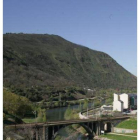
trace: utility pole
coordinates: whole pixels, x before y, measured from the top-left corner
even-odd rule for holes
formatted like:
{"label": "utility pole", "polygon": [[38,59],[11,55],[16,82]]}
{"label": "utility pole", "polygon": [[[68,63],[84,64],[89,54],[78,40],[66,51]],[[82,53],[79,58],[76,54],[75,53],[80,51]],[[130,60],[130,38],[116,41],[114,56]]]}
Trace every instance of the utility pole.
{"label": "utility pole", "polygon": [[101,117],[101,110],[99,110],[99,117]]}
{"label": "utility pole", "polygon": [[93,103],[93,119],[94,117],[94,101]]}
{"label": "utility pole", "polygon": [[88,116],[88,105],[87,107],[87,118]]}

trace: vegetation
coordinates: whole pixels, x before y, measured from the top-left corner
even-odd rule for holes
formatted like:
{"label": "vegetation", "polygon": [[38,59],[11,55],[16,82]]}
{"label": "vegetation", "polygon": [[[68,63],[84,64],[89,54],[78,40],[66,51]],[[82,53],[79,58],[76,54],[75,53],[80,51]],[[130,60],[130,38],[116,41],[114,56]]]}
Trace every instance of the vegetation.
{"label": "vegetation", "polygon": [[84,102],[83,109],[87,109],[88,105],[88,100],[84,100]]}
{"label": "vegetation", "polygon": [[[3,50],[4,64],[4,73],[3,77],[4,87],[8,87],[11,91],[15,93],[25,97],[32,101],[40,101],[43,99],[50,102],[54,100],[59,101],[73,100],[75,99],[84,98],[89,95],[91,96],[95,96],[95,91],[99,91],[101,89],[110,89],[132,90],[136,90],[136,85],[137,78],[131,74],[118,64],[115,60],[105,53],[97,51],[92,50],[86,47],[81,46],[70,42],[66,40],[61,37],[54,35],[42,34],[4,34],[3,37]],[[89,89],[87,88],[94,89],[87,92],[84,88]]]}
{"label": "vegetation", "polygon": [[23,97],[20,96],[15,94],[4,88],[3,93],[3,108],[4,114],[3,116],[5,120],[6,118],[6,114],[10,114],[14,116],[21,117],[19,118],[24,117],[24,115],[30,112],[32,112],[33,108],[32,104],[31,103],[27,98]]}
{"label": "vegetation", "polygon": [[94,105],[95,108],[101,106],[101,102],[99,100],[95,100]]}
{"label": "vegetation", "polygon": [[78,112],[79,114],[79,108],[78,110],[74,109],[73,110],[69,107],[71,106],[69,106],[66,111],[64,117],[66,120],[73,119],[78,119],[79,117]]}
{"label": "vegetation", "polygon": [[26,123],[37,122],[46,122],[46,109],[42,109],[37,105],[32,103],[25,97],[20,96],[15,94],[8,90],[9,89],[4,88],[3,93],[3,117],[4,123],[8,124],[15,123],[23,123],[24,120]]}
{"label": "vegetation", "polygon": [[26,123],[40,122],[46,122],[47,121],[46,116],[46,110],[44,109],[39,109],[37,112],[38,114],[36,118],[23,118],[22,120]]}
{"label": "vegetation", "polygon": [[134,129],[137,129],[137,119],[132,118],[127,120],[126,120],[118,124],[116,127],[119,128]]}
{"label": "vegetation", "polygon": [[109,134],[104,134],[106,135],[102,135],[99,137],[103,137],[114,140],[137,140],[137,137],[132,137],[119,135]]}

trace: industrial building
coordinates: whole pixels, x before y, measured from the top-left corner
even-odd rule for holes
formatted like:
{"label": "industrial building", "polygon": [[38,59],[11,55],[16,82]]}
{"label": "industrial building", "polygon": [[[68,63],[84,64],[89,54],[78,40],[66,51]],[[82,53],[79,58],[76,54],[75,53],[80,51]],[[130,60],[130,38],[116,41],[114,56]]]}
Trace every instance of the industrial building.
{"label": "industrial building", "polygon": [[118,111],[122,112],[124,110],[135,108],[137,107],[137,94],[129,93],[114,93],[113,109],[113,111]]}

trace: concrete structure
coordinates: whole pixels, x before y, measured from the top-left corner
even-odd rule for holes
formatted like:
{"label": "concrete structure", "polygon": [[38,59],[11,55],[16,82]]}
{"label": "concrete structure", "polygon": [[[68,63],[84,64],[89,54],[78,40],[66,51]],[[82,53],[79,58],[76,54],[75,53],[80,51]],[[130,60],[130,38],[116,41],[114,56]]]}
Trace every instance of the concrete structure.
{"label": "concrete structure", "polygon": [[114,127],[114,132],[117,133],[137,133],[137,130],[133,129],[118,128]]}
{"label": "concrete structure", "polygon": [[114,96],[113,107],[113,111],[117,111],[122,112],[123,110],[123,103],[120,99],[120,98],[119,94],[115,93],[114,92]]}
{"label": "concrete structure", "polygon": [[84,115],[82,115],[81,111],[79,114],[79,118],[82,119],[88,119],[88,117]]}
{"label": "concrete structure", "polygon": [[120,100],[120,97],[118,93],[114,93],[114,101],[116,101]]}
{"label": "concrete structure", "polygon": [[123,101],[123,109],[128,109],[129,107],[129,95],[125,93],[118,95],[120,96],[120,100]]}
{"label": "concrete structure", "polygon": [[135,106],[136,108],[137,104],[137,94],[127,93],[129,94],[125,93],[114,93],[114,97],[113,108],[114,112],[115,110],[120,111],[122,112],[124,108],[125,109],[130,109],[130,108]]}
{"label": "concrete structure", "polygon": [[12,130],[16,129],[15,130],[15,132],[19,130],[19,131],[23,130],[21,129],[32,128],[33,134],[34,134],[32,138],[36,140],[42,140],[40,139],[47,140],[54,140],[60,129],[65,127],[69,125],[75,124],[79,124],[80,125],[85,129],[88,134],[89,139],[94,139],[92,138],[96,135],[100,135],[102,130],[103,132],[105,127],[106,128],[105,132],[112,132],[114,131],[114,127],[115,121],[120,120],[128,119],[129,118],[128,116],[122,117],[113,117],[109,118],[91,119],[83,119],[71,120],[59,121],[51,122],[41,123],[23,124],[17,124],[16,127],[13,125],[5,126]]}
{"label": "concrete structure", "polygon": [[112,105],[108,105],[107,107],[107,105],[103,105],[102,107],[101,105],[101,110],[104,111],[112,111],[113,110],[113,106]]}

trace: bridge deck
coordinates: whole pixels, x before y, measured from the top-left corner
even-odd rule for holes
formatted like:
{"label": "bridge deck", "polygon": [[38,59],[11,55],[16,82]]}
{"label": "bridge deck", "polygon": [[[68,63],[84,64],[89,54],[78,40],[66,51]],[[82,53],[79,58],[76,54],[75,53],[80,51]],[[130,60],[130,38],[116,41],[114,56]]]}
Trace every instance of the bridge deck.
{"label": "bridge deck", "polygon": [[[66,124],[74,124],[78,123],[76,124],[81,123],[92,122],[105,121],[109,121],[113,120],[111,121],[115,120],[126,119],[131,118],[128,116],[125,116],[121,117],[116,117],[104,118],[100,118],[94,119],[96,118],[90,119],[82,119],[68,120],[60,121],[56,121],[52,122],[54,121],[42,123],[35,123],[21,124],[16,124],[16,128],[28,127],[43,126],[52,126]],[[13,127],[11,126],[15,127],[15,125],[7,125],[11,127]]]}

